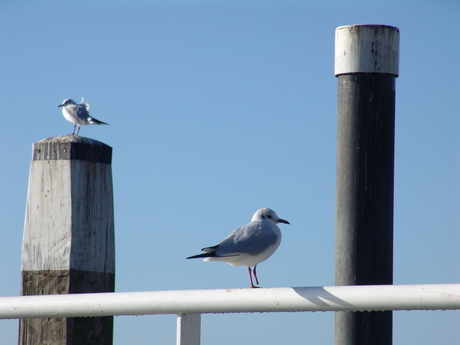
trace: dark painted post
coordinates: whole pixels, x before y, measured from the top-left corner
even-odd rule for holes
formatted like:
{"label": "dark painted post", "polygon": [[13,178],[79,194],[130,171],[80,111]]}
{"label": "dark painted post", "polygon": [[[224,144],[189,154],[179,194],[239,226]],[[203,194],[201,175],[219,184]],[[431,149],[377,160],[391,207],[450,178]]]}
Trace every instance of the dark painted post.
{"label": "dark painted post", "polygon": [[[335,74],[338,78],[338,124],[337,145],[335,281],[335,285],[373,285],[393,283],[393,198],[394,176],[395,94],[395,80],[399,72],[399,29],[391,26],[375,25],[350,25],[336,28],[335,41]],[[335,345],[379,344],[384,345],[392,344],[392,311],[377,312],[335,312]]]}
{"label": "dark painted post", "polygon": [[[112,148],[98,141],[77,136],[67,135],[45,139],[33,144],[33,154],[30,171],[22,254],[22,295],[61,294],[108,292],[114,292],[115,265],[113,196],[111,166]],[[94,317],[90,318],[36,318],[20,320],[19,345],[47,344],[52,345],[111,345],[113,341],[113,317]]]}

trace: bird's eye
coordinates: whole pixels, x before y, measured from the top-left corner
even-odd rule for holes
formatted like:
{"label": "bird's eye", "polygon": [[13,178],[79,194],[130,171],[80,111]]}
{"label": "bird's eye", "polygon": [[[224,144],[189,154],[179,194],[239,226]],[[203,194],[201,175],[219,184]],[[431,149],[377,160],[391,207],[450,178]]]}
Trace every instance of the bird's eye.
{"label": "bird's eye", "polygon": [[267,218],[272,219],[272,215],[267,215]]}

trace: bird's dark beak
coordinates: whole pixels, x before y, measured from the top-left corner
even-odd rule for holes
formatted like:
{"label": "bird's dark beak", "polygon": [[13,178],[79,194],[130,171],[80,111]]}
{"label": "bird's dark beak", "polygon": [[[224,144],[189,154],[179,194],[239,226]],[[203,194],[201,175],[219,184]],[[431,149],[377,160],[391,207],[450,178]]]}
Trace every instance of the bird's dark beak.
{"label": "bird's dark beak", "polygon": [[277,222],[278,223],[291,224],[286,220],[282,219],[278,219]]}
{"label": "bird's dark beak", "polygon": [[62,104],[57,107],[62,107],[64,105]]}

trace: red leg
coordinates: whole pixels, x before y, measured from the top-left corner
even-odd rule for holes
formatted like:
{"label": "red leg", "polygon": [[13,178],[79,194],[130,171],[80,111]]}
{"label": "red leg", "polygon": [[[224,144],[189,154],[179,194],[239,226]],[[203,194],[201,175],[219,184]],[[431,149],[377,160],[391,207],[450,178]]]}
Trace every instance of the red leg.
{"label": "red leg", "polygon": [[[258,287],[253,284],[252,274],[252,271],[249,265],[248,267],[248,271],[250,279],[251,286],[249,287],[252,288],[256,288]],[[257,277],[256,280],[257,282]],[[258,282],[257,283],[258,285]]]}
{"label": "red leg", "polygon": [[257,285],[259,285],[259,282],[257,277],[256,270],[257,265],[255,265],[253,271],[254,276],[256,280]]}

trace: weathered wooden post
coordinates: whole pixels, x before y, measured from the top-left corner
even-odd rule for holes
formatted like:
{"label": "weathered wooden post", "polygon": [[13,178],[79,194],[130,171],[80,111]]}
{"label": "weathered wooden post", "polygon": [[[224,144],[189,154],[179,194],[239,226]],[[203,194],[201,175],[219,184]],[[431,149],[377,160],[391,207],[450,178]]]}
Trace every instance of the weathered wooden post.
{"label": "weathered wooden post", "polygon": [[[115,275],[114,230],[113,197],[111,167],[112,148],[98,141],[73,135],[65,135],[42,140],[33,144],[33,155],[30,171],[23,244],[22,255],[22,295],[65,294],[104,292],[113,292]],[[113,334],[113,317],[97,317],[93,318],[45,318],[20,320],[19,345],[35,345],[39,344],[58,345],[96,344],[108,345],[112,344]]]}
{"label": "weathered wooden post", "polygon": [[[399,73],[399,30],[395,27],[379,25],[352,25],[337,28],[335,46],[335,74],[338,78],[338,104],[336,222],[335,277],[335,285],[360,285],[393,284],[393,208],[395,109],[395,80]],[[335,345],[379,344],[386,345],[392,344],[392,311],[385,312],[335,312]]]}

